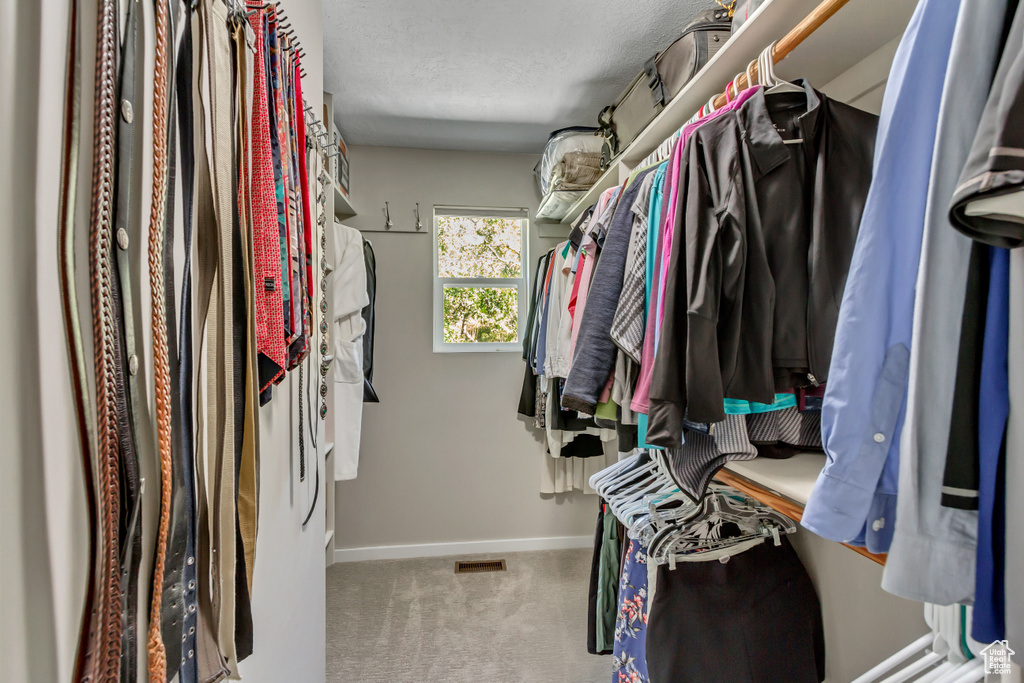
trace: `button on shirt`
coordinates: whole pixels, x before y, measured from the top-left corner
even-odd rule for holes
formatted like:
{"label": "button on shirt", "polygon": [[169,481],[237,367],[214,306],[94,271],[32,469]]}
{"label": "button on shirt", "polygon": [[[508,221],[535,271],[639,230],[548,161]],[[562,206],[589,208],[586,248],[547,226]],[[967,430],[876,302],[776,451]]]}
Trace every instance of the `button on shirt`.
{"label": "button on shirt", "polygon": [[[895,518],[900,434],[904,417],[914,306],[914,299],[939,107],[960,2],[945,0],[924,0],[919,3],[897,50],[886,88],[878,130],[873,177],[849,271],[836,330],[828,384],[822,407],[822,437],[828,459],[806,506],[801,525],[824,537],[837,541],[850,541],[861,536],[871,552],[886,552],[891,542]],[[887,520],[878,529],[864,524],[877,519]]]}

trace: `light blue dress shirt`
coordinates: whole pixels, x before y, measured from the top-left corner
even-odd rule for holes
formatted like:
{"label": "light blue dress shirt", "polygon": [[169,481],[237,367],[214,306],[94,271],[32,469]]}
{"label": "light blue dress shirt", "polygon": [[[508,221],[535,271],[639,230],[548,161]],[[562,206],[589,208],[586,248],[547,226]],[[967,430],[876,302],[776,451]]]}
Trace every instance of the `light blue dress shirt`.
{"label": "light blue dress shirt", "polygon": [[876,141],[872,183],[867,199],[840,310],[828,383],[822,407],[822,440],[828,459],[805,508],[802,526],[834,541],[861,541],[873,552],[887,552],[895,523],[900,433],[904,417],[916,282],[940,101],[960,0],[922,0],[917,6],[897,50],[885,90]]}
{"label": "light blue dress shirt", "polygon": [[[899,487],[895,530],[882,578],[882,589],[906,598],[941,605],[956,603],[970,604],[975,592],[975,572],[978,538],[978,511],[944,506],[942,501],[953,414],[964,313],[973,241],[950,223],[949,206],[974,143],[999,58],[1008,0],[962,0],[954,33],[937,128],[916,292],[906,414],[900,440]],[[982,402],[992,393],[983,379]],[[975,601],[975,622],[981,614]]]}

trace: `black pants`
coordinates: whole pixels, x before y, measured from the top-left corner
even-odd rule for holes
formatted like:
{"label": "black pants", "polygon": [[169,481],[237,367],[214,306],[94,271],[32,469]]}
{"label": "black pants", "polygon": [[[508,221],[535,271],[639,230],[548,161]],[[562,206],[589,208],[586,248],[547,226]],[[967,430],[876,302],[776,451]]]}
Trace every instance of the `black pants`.
{"label": "black pants", "polygon": [[808,574],[786,538],[776,547],[771,540],[733,557],[726,564],[716,561],[677,563],[675,571],[660,565],[648,625],[646,651],[649,676],[651,683],[817,683],[824,679],[825,667],[823,627],[819,601]]}

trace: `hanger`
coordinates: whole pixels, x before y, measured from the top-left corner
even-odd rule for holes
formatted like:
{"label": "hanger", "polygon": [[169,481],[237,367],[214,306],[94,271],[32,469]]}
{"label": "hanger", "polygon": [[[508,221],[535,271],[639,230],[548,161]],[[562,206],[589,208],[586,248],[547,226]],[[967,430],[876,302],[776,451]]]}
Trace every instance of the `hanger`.
{"label": "hanger", "polygon": [[804,89],[792,83],[778,78],[774,71],[774,62],[771,55],[777,41],[773,41],[762,53],[759,59],[759,73],[763,73],[767,76],[765,85],[769,87],[765,95],[781,93],[796,92],[804,93]]}
{"label": "hanger", "polygon": [[644,450],[597,473],[590,478],[590,484],[605,500],[614,514],[627,525],[631,527],[649,513],[652,501],[662,502],[679,491],[658,461]]}
{"label": "hanger", "polygon": [[635,466],[637,462],[645,453],[640,452],[621,460],[606,468],[592,475],[588,481],[590,486],[597,492],[602,482],[631,466]]}
{"label": "hanger", "polygon": [[[706,497],[697,503],[681,492],[669,475],[669,455],[662,451],[641,451],[597,473],[590,478],[590,484],[605,500],[611,512],[627,527],[629,538],[642,539],[649,547],[649,555],[661,563],[681,561],[704,561],[727,558],[771,538],[778,544],[781,534],[795,532],[795,523],[775,511],[755,503],[730,487],[716,483],[712,484]],[[743,531],[738,537],[710,538],[699,530],[710,524],[718,524],[732,522]]]}
{"label": "hanger", "polygon": [[[777,512],[725,487],[708,492],[694,513],[680,521],[668,525],[658,532],[652,540],[648,550],[648,557],[660,564],[668,563],[672,568],[677,561],[704,561],[727,558],[744,551],[771,538],[776,545],[781,543],[781,535],[795,533],[796,527],[793,521]],[[741,531],[740,535],[723,538],[709,535],[709,525],[718,525],[728,522],[734,523]]]}
{"label": "hanger", "polygon": [[[793,83],[781,79],[775,74],[772,56],[772,51],[777,42],[773,42],[758,56],[758,81],[766,87],[765,97],[789,93],[805,93],[804,88]],[[790,145],[803,143],[803,138],[783,139],[784,144]]]}

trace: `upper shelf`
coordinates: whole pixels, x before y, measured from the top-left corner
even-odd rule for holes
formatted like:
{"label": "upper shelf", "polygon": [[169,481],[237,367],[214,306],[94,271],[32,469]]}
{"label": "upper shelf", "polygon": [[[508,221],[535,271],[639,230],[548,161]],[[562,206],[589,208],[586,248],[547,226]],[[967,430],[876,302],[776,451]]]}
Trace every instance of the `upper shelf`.
{"label": "upper shelf", "polygon": [[[688,121],[697,110],[718,93],[771,43],[782,38],[819,4],[819,0],[770,0],[759,8],[726,44],[629,145],[597,182],[569,211],[561,222],[570,223],[585,209],[596,201],[601,192],[617,184],[638,164]],[[838,11],[776,66],[776,75],[786,79],[805,77],[819,89],[874,53],[903,32],[916,4],[913,0],[853,0]]]}
{"label": "upper shelf", "polygon": [[735,461],[727,463],[726,468],[752,481],[756,482],[803,506],[807,503],[815,483],[825,464],[826,456],[821,453],[801,453],[784,460],[765,458],[757,458],[747,461]]}
{"label": "upper shelf", "polygon": [[332,180],[331,183],[334,189],[334,212],[336,218],[343,219],[356,215],[356,211],[349,197],[343,193],[337,183]]}

